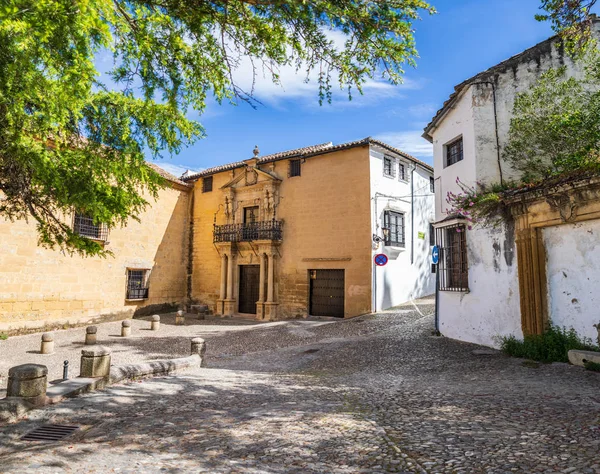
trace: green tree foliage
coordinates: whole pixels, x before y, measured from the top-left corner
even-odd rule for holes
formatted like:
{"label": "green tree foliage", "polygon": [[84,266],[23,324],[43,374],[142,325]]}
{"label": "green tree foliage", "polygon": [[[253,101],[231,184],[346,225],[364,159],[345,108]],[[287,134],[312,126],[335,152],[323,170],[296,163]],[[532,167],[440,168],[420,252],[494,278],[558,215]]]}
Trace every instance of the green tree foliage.
{"label": "green tree foliage", "polygon": [[[600,144],[600,100],[599,83],[595,74],[588,74],[587,79],[566,78],[565,68],[547,71],[532,89],[517,96],[510,125],[509,142],[503,154],[515,169],[523,173],[523,182],[535,182],[551,177],[585,171],[599,172]],[[597,59],[592,59],[591,64],[597,64]]]}
{"label": "green tree foliage", "polygon": [[[250,58],[256,69],[264,71],[277,84],[281,67],[293,66],[307,76],[316,73],[319,101],[330,101],[335,82],[349,93],[360,90],[365,81],[377,75],[398,84],[406,64],[413,65],[416,55],[412,24],[422,12],[435,12],[424,0],[356,1],[326,0],[309,1],[297,0],[4,0],[0,7],[0,215],[12,219],[36,219],[41,245],[87,255],[106,254],[102,246],[71,231],[69,217],[75,209],[112,228],[138,216],[162,185],[160,177],[144,163],[145,154],[155,157],[176,153],[204,135],[202,125],[186,117],[191,108],[201,113],[210,94],[218,101],[239,99],[252,102],[252,90],[244,90],[234,81],[234,71],[242,58]],[[109,76],[116,86],[103,83],[94,64],[97,55],[110,50],[115,62]],[[329,30],[344,34],[343,45],[332,40]]]}
{"label": "green tree foliage", "polygon": [[545,14],[537,15],[536,18],[541,21],[551,21],[553,29],[563,37],[568,49],[572,52],[577,52],[585,49],[589,46],[593,39],[591,33],[592,21],[590,16],[592,7],[597,3],[597,0],[542,0],[540,8],[546,12]]}

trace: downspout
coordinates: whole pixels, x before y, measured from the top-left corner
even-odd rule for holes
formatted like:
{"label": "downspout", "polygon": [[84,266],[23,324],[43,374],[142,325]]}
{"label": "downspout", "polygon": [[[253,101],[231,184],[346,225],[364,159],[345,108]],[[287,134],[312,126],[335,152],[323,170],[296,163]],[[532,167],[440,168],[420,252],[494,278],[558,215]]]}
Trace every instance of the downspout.
{"label": "downspout", "polygon": [[497,112],[497,108],[496,87],[494,82],[488,81],[474,82],[472,85],[483,84],[488,84],[492,86],[493,96],[494,124],[495,122],[495,133],[497,156],[497,161],[500,179],[500,183],[504,185],[503,173],[502,169],[500,151],[499,136],[498,123]]}
{"label": "downspout", "polygon": [[[376,266],[373,259],[373,255],[371,255],[372,277],[373,282],[372,287],[373,288],[372,303],[373,312],[377,312],[377,279]],[[374,202],[375,222],[375,234],[377,234],[378,229],[379,225],[379,221],[377,211],[377,197],[376,195],[372,198]],[[371,240],[371,248],[373,251],[373,244]]]}
{"label": "downspout", "polygon": [[416,170],[416,166],[414,163],[411,172],[411,266],[414,262],[414,171]]}

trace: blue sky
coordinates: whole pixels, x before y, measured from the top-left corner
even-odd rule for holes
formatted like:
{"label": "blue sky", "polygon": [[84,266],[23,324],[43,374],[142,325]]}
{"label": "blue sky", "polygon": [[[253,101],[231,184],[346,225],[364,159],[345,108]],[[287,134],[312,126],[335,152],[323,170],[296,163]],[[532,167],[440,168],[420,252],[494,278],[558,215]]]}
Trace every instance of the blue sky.
{"label": "blue sky", "polygon": [[398,87],[376,82],[365,90],[365,95],[348,102],[342,90],[338,92],[333,105],[318,106],[317,87],[315,83],[304,84],[302,75],[284,74],[282,87],[274,85],[266,79],[258,78],[256,97],[264,103],[255,110],[243,103],[237,106],[210,104],[200,121],[206,129],[208,136],[175,156],[155,163],[179,176],[186,168],[196,170],[251,157],[254,146],[258,145],[262,155],[330,141],[335,144],[373,136],[431,163],[431,146],[420,137],[424,126],[452,91],[454,86],[473,75],[553,35],[549,23],[539,23],[534,18],[541,0],[430,0],[438,11],[437,15],[425,17],[414,25],[419,56],[417,69],[407,68],[404,84]]}

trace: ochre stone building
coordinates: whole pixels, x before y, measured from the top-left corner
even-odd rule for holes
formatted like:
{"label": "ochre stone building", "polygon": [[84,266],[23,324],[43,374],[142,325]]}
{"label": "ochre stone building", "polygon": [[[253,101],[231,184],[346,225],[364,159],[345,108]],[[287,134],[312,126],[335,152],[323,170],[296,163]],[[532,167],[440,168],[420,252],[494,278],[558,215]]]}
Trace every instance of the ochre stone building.
{"label": "ochre stone building", "polygon": [[[433,219],[432,168],[416,159],[384,143],[370,138],[335,146],[330,143],[260,157],[257,149],[252,158],[176,178],[169,175],[170,186],[162,191],[158,202],[125,228],[112,230],[105,241],[115,258],[81,258],[39,248],[33,224],[0,222],[1,250],[0,330],[17,330],[23,327],[78,323],[99,318],[123,318],[200,303],[207,304],[213,313],[222,315],[245,314],[260,319],[295,318],[309,315],[347,317],[382,309],[434,291],[429,262],[429,221]],[[390,261],[384,268],[374,265],[373,256],[384,252]],[[74,225],[88,233],[85,220],[76,215]]]}

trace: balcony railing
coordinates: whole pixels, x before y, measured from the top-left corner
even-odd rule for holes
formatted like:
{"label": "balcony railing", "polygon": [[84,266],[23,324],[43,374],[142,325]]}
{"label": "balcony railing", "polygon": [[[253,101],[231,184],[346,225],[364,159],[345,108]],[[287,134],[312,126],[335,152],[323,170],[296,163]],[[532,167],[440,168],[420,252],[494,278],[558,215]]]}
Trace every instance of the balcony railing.
{"label": "balcony railing", "polygon": [[214,242],[243,242],[259,240],[282,240],[282,221],[272,220],[241,224],[214,225]]}

